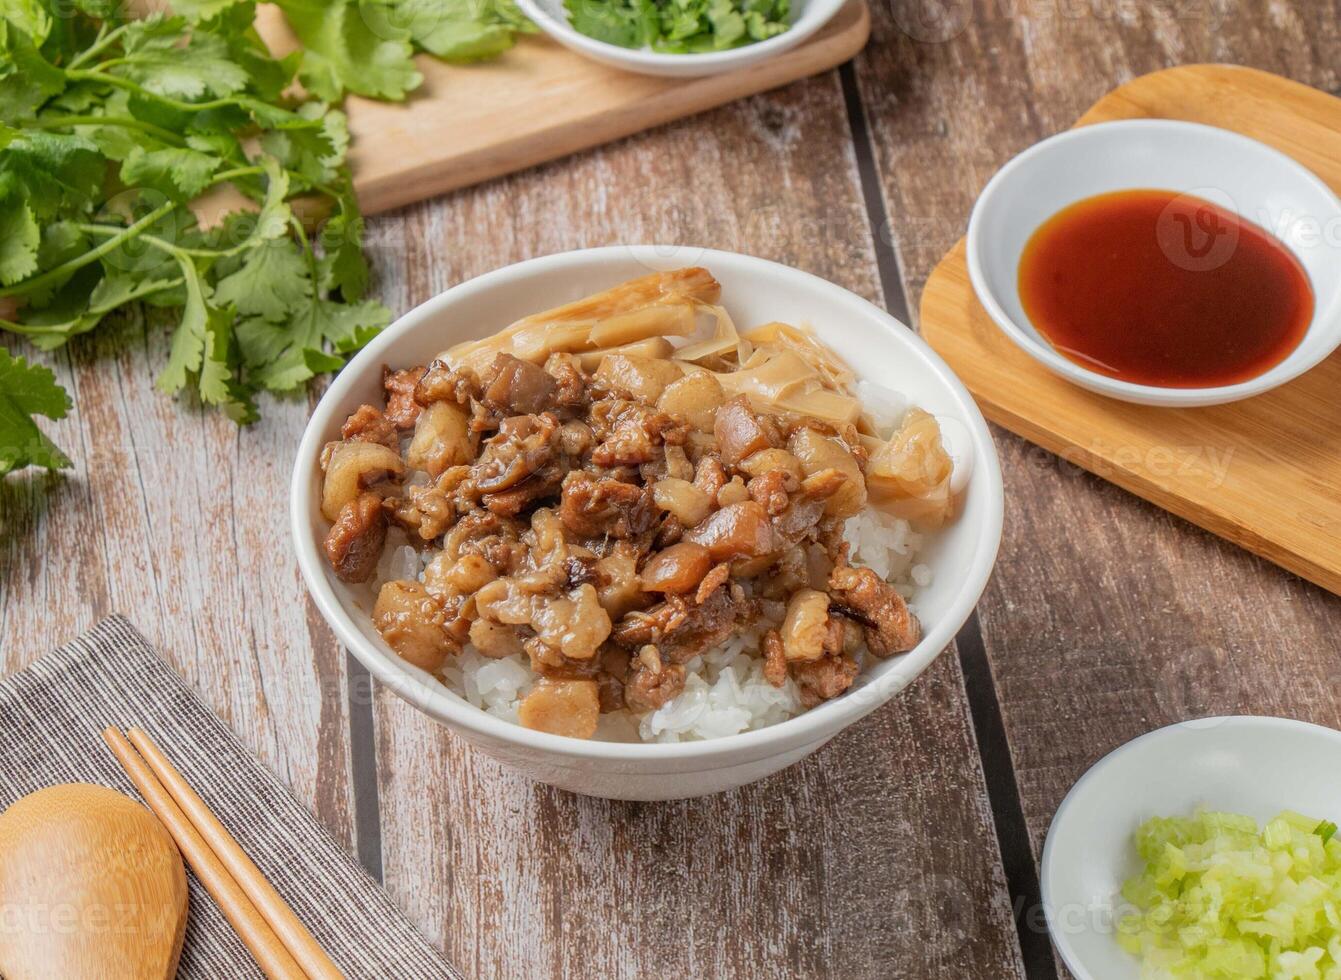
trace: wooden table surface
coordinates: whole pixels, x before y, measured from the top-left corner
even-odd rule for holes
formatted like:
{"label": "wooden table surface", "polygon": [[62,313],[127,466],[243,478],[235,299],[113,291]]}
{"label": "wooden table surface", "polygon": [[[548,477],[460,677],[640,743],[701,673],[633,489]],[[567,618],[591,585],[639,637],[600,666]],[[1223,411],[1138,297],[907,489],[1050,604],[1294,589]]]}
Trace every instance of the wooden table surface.
{"label": "wooden table surface", "polygon": [[[738,792],[668,804],[615,803],[570,796],[510,775],[380,688],[342,651],[306,596],[287,544],[285,482],[309,402],[268,402],[263,422],[247,430],[151,390],[168,350],[163,330],[128,319],[49,357],[77,402],[71,419],[48,428],[76,462],[73,476],[14,475],[0,487],[0,674],[13,672],[113,611],[126,612],[247,744],[378,877],[417,924],[467,975],[480,977],[655,976],[998,978],[1066,976],[1054,961],[1037,907],[1037,860],[1050,817],[1071,783],[1094,761],[1127,739],[1174,720],[1213,712],[1277,713],[1341,727],[1340,600],[998,430],[1008,505],[1000,561],[978,611],[956,643],[912,688],[797,766]],[[752,253],[806,269],[850,288],[910,322],[924,277],[963,230],[974,196],[997,166],[1026,146],[1065,127],[1111,86],[1177,62],[1226,61],[1258,66],[1333,92],[1341,91],[1341,3],[1336,0],[876,0],[871,45],[843,69],[603,148],[371,221],[380,299],[400,312],[463,279],[538,254],[613,242],[685,241]]]}

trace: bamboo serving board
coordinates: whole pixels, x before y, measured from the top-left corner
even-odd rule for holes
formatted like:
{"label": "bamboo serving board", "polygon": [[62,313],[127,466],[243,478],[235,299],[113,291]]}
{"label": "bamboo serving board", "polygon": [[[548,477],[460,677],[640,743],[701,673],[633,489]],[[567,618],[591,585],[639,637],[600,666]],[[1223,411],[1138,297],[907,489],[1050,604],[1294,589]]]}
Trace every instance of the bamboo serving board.
{"label": "bamboo serving board", "polygon": [[[415,59],[425,81],[404,103],[387,103],[351,96],[346,101],[352,140],[350,158],[361,208],[367,214],[378,213],[598,145],[831,69],[854,56],[865,45],[871,27],[865,0],[852,0],[818,33],[795,48],[738,71],[704,78],[676,79],[631,74],[593,62],[539,35],[526,35],[500,59],[458,67],[423,54]],[[290,51],[296,43],[276,8],[263,4],[258,13],[257,28],[275,53]]]}
{"label": "bamboo serving board", "polygon": [[[1073,386],[1043,368],[1008,341],[977,302],[969,278],[962,238],[930,275],[919,308],[922,334],[965,382],[988,417],[1008,429],[1113,482],[1336,593],[1341,593],[1341,351],[1288,385],[1249,400],[1211,408],[1175,409],[1146,407],[1109,399]],[[1105,96],[1077,121],[1077,126],[1118,119],[1152,117],[1193,121],[1237,131],[1289,154],[1341,193],[1341,99],[1266,72],[1234,66],[1198,65],[1170,69],[1137,78]]]}

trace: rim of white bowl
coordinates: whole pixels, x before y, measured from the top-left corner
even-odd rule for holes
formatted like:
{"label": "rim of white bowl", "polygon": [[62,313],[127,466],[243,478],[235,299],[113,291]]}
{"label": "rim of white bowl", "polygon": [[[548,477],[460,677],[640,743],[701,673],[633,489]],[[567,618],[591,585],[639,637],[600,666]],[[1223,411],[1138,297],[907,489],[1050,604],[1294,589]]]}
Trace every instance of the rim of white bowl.
{"label": "rim of white bowl", "polygon": [[[807,0],[788,30],[770,38],[726,50],[678,54],[629,48],[594,38],[575,29],[566,17],[556,17],[534,0],[517,0],[522,12],[548,34],[600,59],[621,62],[633,70],[635,65],[658,69],[673,68],[683,69],[690,65],[707,70],[743,65],[793,47],[810,37],[831,20],[849,0]],[[806,15],[813,8],[819,11],[819,15],[807,21]]]}
{"label": "rim of white bowl", "polygon": [[[1337,343],[1289,366],[1299,347],[1276,365],[1252,379],[1230,385],[1185,388],[1138,384],[1117,379],[1091,370],[1061,355],[1050,345],[1036,340],[1005,311],[988,284],[981,257],[986,249],[980,218],[985,206],[1018,171],[1037,165],[1036,161],[1054,151],[1058,145],[1094,138],[1094,133],[1118,129],[1164,131],[1180,130],[1200,132],[1203,136],[1254,148],[1274,158],[1299,179],[1326,195],[1340,213],[1341,199],[1321,178],[1292,157],[1260,141],[1228,129],[1181,120],[1142,118],[1088,124],[1058,133],[1027,148],[1002,166],[983,188],[971,212],[966,239],[966,255],[970,279],[977,298],[1003,333],[1036,361],[1073,383],[1121,400],[1167,407],[1198,407],[1240,400],[1274,389],[1313,369],[1341,346],[1341,329],[1336,329]],[[1331,328],[1341,316],[1341,290],[1337,290],[1325,310],[1316,305],[1306,333]],[[1295,255],[1295,250],[1268,229],[1263,230]],[[1310,279],[1316,300],[1319,286]],[[1257,224],[1250,216],[1240,215],[1244,220]],[[1019,255],[1012,259],[1018,269]]]}
{"label": "rim of white bowl", "polygon": [[[629,761],[713,759],[784,742],[791,748],[825,739],[891,699],[943,652],[978,602],[993,570],[1002,534],[1004,495],[999,459],[985,421],[967,389],[946,364],[921,338],[885,311],[852,292],[815,275],[763,258],[693,246],[615,245],[557,253],[512,264],[459,283],[405,313],[369,343],[335,378],[314,410],[301,438],[290,487],[290,536],[308,592],[337,637],[378,680],[430,716],[490,739],[577,759],[607,759]],[[930,369],[954,397],[973,442],[974,481],[987,481],[981,532],[958,596],[912,651],[902,655],[892,668],[855,691],[766,728],[710,739],[672,743],[631,743],[580,739],[532,730],[496,717],[466,702],[438,681],[424,682],[392,655],[385,654],[362,635],[325,580],[312,527],[312,487],[319,451],[333,420],[334,407],[365,370],[381,370],[383,353],[414,326],[498,283],[569,266],[583,266],[607,256],[624,259],[643,249],[650,255],[692,254],[702,266],[756,266],[805,280],[840,312],[844,305],[873,318],[923,356]],[[741,758],[723,760],[720,769],[741,763]]]}
{"label": "rim of white bowl", "polygon": [[[1064,822],[1071,806],[1093,781],[1104,779],[1104,771],[1124,755],[1148,741],[1166,737],[1176,730],[1202,731],[1208,734],[1230,727],[1258,729],[1304,730],[1341,745],[1341,732],[1323,725],[1285,717],[1258,715],[1224,715],[1189,719],[1163,726],[1129,740],[1097,760],[1072,786],[1059,805],[1049,825],[1039,866],[1040,897],[1051,940],[1068,968],[1080,980],[1103,980],[1093,973],[1072,947],[1069,933],[1064,929],[1056,929],[1053,920],[1053,903],[1050,889],[1054,834],[1055,827]],[[1139,961],[1133,956],[1133,969],[1139,968]],[[1188,725],[1205,726],[1205,729],[1189,729]]]}

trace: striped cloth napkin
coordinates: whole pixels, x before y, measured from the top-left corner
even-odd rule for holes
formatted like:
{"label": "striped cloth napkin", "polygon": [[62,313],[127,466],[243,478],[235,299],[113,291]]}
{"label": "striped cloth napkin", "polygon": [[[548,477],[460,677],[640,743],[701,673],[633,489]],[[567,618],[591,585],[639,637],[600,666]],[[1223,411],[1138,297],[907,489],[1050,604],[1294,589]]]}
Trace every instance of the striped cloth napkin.
{"label": "striped cloth napkin", "polygon": [[[99,735],[108,724],[138,725],[154,738],[348,977],[408,980],[460,980],[460,976],[416,931],[379,887],[268,770],[262,767],[123,617],[112,617],[78,639],[0,683],[0,811],[31,791],[67,781],[103,784],[140,799]],[[206,980],[264,977],[212,899],[191,875],[189,923],[177,977]]]}

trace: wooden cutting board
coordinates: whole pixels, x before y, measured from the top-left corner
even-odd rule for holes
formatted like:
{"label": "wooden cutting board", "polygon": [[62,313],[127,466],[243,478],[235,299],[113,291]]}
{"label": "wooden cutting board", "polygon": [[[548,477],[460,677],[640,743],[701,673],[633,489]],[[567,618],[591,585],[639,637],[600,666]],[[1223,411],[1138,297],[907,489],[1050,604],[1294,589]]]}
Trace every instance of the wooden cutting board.
{"label": "wooden cutting board", "polygon": [[[1105,398],[1072,386],[1034,362],[1005,338],[975,299],[965,261],[965,244],[962,239],[934,270],[924,289],[920,310],[921,335],[949,362],[991,420],[1091,471],[1330,590],[1341,594],[1341,352],[1308,373],[1265,395],[1229,405],[1179,410],[1139,406]],[[1237,131],[1289,154],[1341,193],[1341,99],[1271,74],[1234,65],[1197,65],[1170,69],[1137,78],[1105,96],[1077,121],[1077,126],[1118,119],[1150,117],[1188,120]]]}
{"label": "wooden cutting board", "polygon": [[[539,35],[527,35],[503,57],[477,65],[453,66],[424,54],[415,59],[425,83],[403,103],[387,103],[351,96],[345,102],[353,138],[350,157],[361,207],[365,214],[378,213],[601,144],[833,68],[854,56],[865,45],[871,26],[865,0],[852,0],[817,34],[796,48],[739,71],[704,78],[674,79],[631,74],[595,63]],[[259,7],[257,27],[273,51],[281,55],[297,45],[277,9],[267,4]]]}

